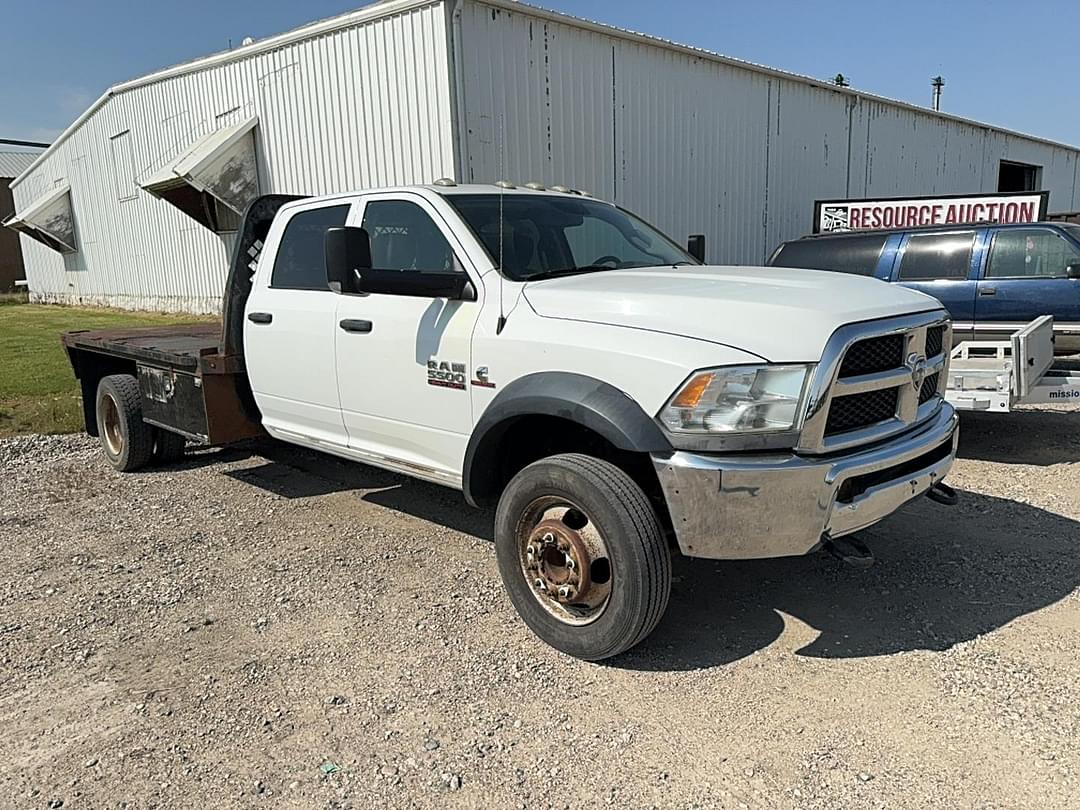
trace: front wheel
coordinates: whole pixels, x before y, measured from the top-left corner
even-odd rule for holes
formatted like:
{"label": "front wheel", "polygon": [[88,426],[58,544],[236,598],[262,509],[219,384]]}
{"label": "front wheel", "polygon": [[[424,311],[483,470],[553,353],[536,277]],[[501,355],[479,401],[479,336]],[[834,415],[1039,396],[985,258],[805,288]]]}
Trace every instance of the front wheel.
{"label": "front wheel", "polygon": [[599,660],[616,655],[640,643],[656,626],[666,609],[671,585],[671,556],[657,516],[643,490],[623,471],[609,462],[585,455],[567,454],[548,457],[526,467],[511,480],[499,500],[495,524],[495,543],[500,574],[513,605],[532,631],[554,648],[584,660]]}

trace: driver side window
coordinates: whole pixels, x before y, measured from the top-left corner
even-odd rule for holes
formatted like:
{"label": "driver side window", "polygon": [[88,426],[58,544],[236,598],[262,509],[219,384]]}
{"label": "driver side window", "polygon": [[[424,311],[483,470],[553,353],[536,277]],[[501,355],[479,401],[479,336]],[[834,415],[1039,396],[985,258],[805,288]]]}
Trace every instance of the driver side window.
{"label": "driver side window", "polygon": [[585,217],[581,224],[565,228],[564,234],[573,256],[574,266],[588,266],[603,258],[617,258],[620,264],[656,264],[656,257],[637,248],[612,224],[594,217]]}
{"label": "driver side window", "polygon": [[450,273],[463,272],[449,243],[427,213],[415,203],[401,200],[380,200],[366,203],[362,225],[369,235],[373,268],[381,270],[444,272]]}

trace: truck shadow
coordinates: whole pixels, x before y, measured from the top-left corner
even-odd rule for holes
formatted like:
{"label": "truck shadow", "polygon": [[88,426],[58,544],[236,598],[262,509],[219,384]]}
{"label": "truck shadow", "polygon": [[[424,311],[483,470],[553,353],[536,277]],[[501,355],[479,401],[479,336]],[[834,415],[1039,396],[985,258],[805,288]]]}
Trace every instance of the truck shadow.
{"label": "truck shadow", "polygon": [[[846,658],[885,655],[914,650],[943,650],[1001,627],[1019,617],[1051,605],[1080,587],[1080,522],[1027,504],[964,490],[958,505],[950,510],[922,498],[859,536],[875,552],[877,563],[865,571],[852,568],[825,554],[773,560],[723,561],[692,560],[675,553],[673,586],[669,608],[659,627],[642,644],[605,664],[631,670],[677,671],[726,665],[775,644],[788,645],[794,654],[818,658]],[[459,492],[389,472],[270,442],[257,448],[265,463],[226,472],[229,476],[291,499],[347,491],[369,502],[488,541],[492,540],[493,512],[468,508]]]}
{"label": "truck shadow", "polygon": [[1026,464],[1042,466],[1073,462],[1080,458],[1080,410],[1069,411],[1031,408],[1008,414],[978,413],[966,412],[961,414],[960,440],[958,454],[961,458],[1010,464]]}
{"label": "truck shadow", "polygon": [[847,658],[884,655],[913,650],[941,651],[995,629],[1070,595],[1080,584],[1080,523],[1032,506],[971,492],[962,492],[960,504],[950,512],[924,499],[859,535],[878,556],[872,568],[859,571],[823,554],[777,560],[715,563],[676,558],[674,583],[669,610],[655,632],[639,646],[609,663],[616,667],[639,670],[684,670],[728,664],[773,644],[789,643],[794,654],[818,658]]}

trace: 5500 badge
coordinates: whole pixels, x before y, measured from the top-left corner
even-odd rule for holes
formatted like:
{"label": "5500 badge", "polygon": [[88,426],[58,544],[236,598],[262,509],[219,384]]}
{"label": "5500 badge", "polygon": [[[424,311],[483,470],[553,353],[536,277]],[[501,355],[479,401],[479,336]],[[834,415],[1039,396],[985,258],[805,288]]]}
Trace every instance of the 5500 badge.
{"label": "5500 badge", "polygon": [[465,364],[445,361],[439,361],[435,359],[428,359],[427,368],[428,385],[462,390],[466,388],[467,377]]}

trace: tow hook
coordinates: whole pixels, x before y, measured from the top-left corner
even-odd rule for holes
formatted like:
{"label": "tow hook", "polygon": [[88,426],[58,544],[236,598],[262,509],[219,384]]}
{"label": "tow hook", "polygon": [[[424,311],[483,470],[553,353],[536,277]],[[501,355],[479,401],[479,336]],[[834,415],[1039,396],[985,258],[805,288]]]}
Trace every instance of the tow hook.
{"label": "tow hook", "polygon": [[954,489],[942,482],[938,481],[928,490],[926,494],[929,499],[937,503],[948,506],[953,506],[957,504],[958,500],[958,494]]}
{"label": "tow hook", "polygon": [[874,564],[875,558],[868,546],[853,536],[847,536],[839,538],[833,538],[826,534],[822,539],[824,550],[849,565],[859,568],[868,568]]}

